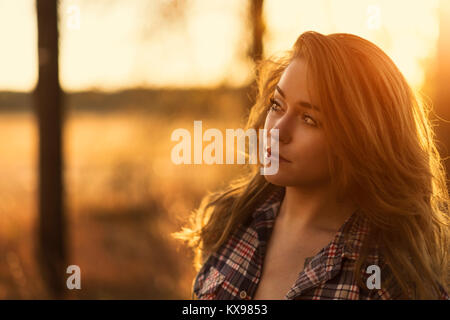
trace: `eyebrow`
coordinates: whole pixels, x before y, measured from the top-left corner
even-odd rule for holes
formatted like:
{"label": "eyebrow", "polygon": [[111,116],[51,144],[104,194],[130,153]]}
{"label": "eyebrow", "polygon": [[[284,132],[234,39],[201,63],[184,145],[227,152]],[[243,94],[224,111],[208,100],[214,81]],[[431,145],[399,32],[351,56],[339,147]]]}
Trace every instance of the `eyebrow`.
{"label": "eyebrow", "polygon": [[[307,102],[303,101],[297,101],[299,102],[295,103],[306,108],[313,109],[314,109],[320,112],[320,109],[315,105],[313,105]],[[287,98],[286,97],[284,93],[278,85],[277,84],[276,89],[280,94],[283,98]]]}

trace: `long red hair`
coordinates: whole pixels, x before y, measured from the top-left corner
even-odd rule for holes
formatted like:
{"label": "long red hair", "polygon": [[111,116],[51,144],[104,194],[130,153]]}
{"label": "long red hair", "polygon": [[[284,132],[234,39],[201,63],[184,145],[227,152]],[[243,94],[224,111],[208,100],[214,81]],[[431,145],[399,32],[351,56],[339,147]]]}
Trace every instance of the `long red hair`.
{"label": "long red hair", "polygon": [[[326,35],[310,31],[300,35],[292,48],[285,56],[261,61],[257,69],[258,96],[249,116],[246,128],[263,129],[269,100],[282,73],[292,59],[305,58],[308,68],[309,90],[317,92],[323,119],[323,126],[330,151],[329,164],[334,187],[340,192],[340,196],[352,199],[358,205],[373,226],[370,241],[379,244],[396,281],[404,293],[417,299],[438,297],[439,284],[448,291],[449,197],[442,160],[436,148],[434,131],[429,118],[431,108],[414,93],[401,73],[391,59],[376,45],[356,35],[342,33]],[[238,224],[247,220],[256,206],[277,187],[269,183],[260,175],[258,166],[249,166],[248,172],[234,181],[224,190],[209,194],[204,198],[200,207],[192,213],[189,226],[174,234],[176,238],[186,240],[196,253],[196,268],[200,267],[207,255],[221,246]],[[363,264],[365,256],[361,255],[355,269],[355,276],[360,277],[359,267]]]}

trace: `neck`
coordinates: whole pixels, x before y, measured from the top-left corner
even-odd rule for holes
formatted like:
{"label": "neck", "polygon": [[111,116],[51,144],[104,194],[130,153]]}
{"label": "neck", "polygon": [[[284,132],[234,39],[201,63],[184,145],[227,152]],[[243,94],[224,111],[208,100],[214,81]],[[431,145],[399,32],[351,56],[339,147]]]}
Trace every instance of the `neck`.
{"label": "neck", "polygon": [[277,219],[282,220],[284,225],[294,228],[309,229],[316,229],[327,230],[331,232],[336,232],[345,221],[358,208],[348,201],[343,202],[339,202],[334,191],[328,186],[317,188],[304,188],[296,186],[287,186]]}

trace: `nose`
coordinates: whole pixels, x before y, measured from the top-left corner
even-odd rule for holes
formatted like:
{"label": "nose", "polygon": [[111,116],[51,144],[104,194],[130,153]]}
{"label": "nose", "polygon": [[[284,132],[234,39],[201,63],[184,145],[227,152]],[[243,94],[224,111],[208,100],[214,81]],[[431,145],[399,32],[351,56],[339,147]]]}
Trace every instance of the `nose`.
{"label": "nose", "polygon": [[288,144],[291,140],[292,136],[293,124],[294,126],[293,120],[291,116],[287,114],[286,114],[278,120],[271,129],[278,129],[278,134],[279,142],[284,144]]}

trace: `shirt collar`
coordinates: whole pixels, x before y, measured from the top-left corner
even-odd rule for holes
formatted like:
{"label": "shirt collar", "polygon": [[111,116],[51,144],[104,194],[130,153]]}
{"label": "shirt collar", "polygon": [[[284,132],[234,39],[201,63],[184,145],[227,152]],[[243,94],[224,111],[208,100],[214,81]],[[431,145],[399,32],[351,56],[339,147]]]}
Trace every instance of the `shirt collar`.
{"label": "shirt collar", "polygon": [[[354,260],[358,258],[361,252],[362,244],[369,231],[369,222],[360,209],[357,209],[341,226],[330,243],[320,251],[316,257],[320,255],[325,259],[326,268],[330,269],[344,257]],[[257,233],[259,242],[265,245],[268,240],[285,193],[285,187],[279,187],[269,194],[268,198],[253,212],[252,216],[254,220],[254,226]],[[375,264],[378,260],[378,255],[372,255]],[[307,259],[310,261],[313,259]]]}
{"label": "shirt collar", "polygon": [[[344,222],[335,235],[332,241],[314,256],[306,259],[303,270],[300,274],[294,285],[286,295],[286,299],[293,299],[307,289],[315,286],[320,283],[326,282],[339,274],[343,268],[343,260],[346,259],[355,261],[362,252],[362,244],[369,231],[369,221],[362,210],[358,209]],[[266,249],[267,242],[273,229],[274,223],[285,193],[285,187],[281,187],[270,193],[267,199],[254,212],[252,225],[256,232],[258,249],[260,253],[259,257],[262,258]],[[374,252],[372,247],[364,263],[380,265],[378,246]]]}

